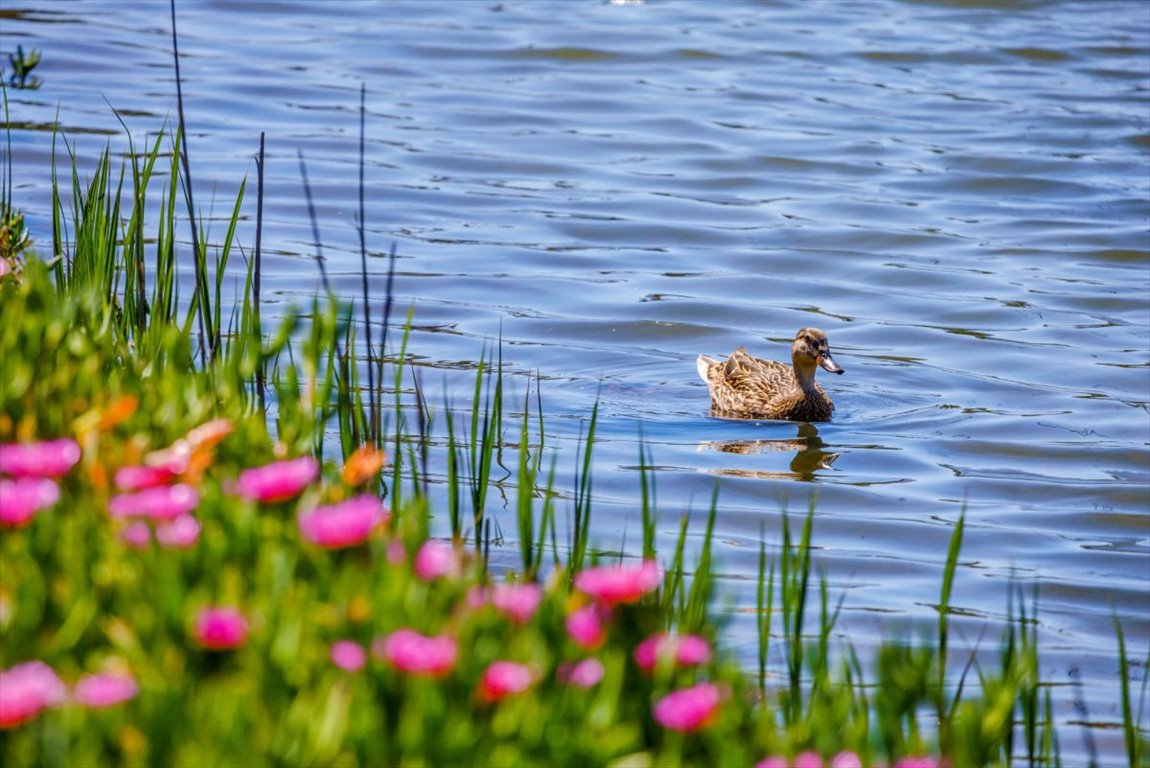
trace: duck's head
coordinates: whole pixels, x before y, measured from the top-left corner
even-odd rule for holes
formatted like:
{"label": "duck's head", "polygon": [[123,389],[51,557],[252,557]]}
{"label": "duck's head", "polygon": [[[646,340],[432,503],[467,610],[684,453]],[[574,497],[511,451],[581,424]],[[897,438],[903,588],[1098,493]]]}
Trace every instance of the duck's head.
{"label": "duck's head", "polygon": [[813,377],[816,365],[832,373],[841,374],[845,371],[835,363],[829,349],[829,344],[825,333],[815,328],[803,328],[797,332],[792,347],[792,360],[796,371]]}

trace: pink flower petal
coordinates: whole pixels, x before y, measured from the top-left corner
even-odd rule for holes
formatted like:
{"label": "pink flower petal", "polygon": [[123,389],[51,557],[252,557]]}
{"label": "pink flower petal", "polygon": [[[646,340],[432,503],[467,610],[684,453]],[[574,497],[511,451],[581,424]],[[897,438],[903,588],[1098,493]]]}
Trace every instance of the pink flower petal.
{"label": "pink flower petal", "polygon": [[863,764],[859,755],[850,751],[842,751],[834,755],[830,763],[830,768],[863,768]]}
{"label": "pink flower petal", "polygon": [[756,763],[755,768],[791,768],[789,761],[784,756],[768,756]]}
{"label": "pink flower petal", "polygon": [[91,708],[104,708],[113,706],[135,698],[138,693],[138,686],[133,676],[125,673],[105,673],[86,676],[77,683],[73,691],[73,698],[82,705]]}
{"label": "pink flower petal", "polygon": [[542,601],[543,591],[539,585],[532,583],[516,584],[506,583],[497,585],[492,589],[491,600],[496,609],[507,615],[514,621],[520,624],[527,623]]}
{"label": "pink flower petal", "polygon": [[0,526],[21,527],[31,522],[37,512],[56,503],[60,497],[59,487],[55,480],[45,478],[22,477],[14,479],[0,478]]}
{"label": "pink flower petal", "polygon": [[708,726],[718,711],[722,696],[720,688],[713,683],[703,682],[689,688],[678,690],[663,697],[655,704],[653,712],[654,719],[665,728],[682,732],[692,732]]}
{"label": "pink flower petal", "polygon": [[146,521],[140,520],[133,520],[123,528],[120,534],[121,539],[129,546],[135,549],[147,549],[150,545],[152,541],[152,531],[150,526]]}
{"label": "pink flower petal", "polygon": [[662,570],[655,561],[645,561],[638,566],[626,564],[599,566],[583,570],[575,576],[574,585],[576,589],[609,605],[636,602],[645,594],[657,589],[662,584]]}
{"label": "pink flower petal", "polygon": [[194,637],[201,646],[210,650],[227,650],[240,647],[247,641],[248,625],[244,616],[236,608],[226,607],[209,607],[202,610],[197,616],[193,632]]}
{"label": "pink flower petal", "polygon": [[497,661],[490,664],[485,671],[480,682],[478,692],[481,699],[488,702],[494,702],[511,695],[525,692],[534,682],[534,675],[530,667],[520,663],[508,661]]}
{"label": "pink flower petal", "polygon": [[380,500],[375,495],[365,494],[337,504],[318,507],[299,517],[299,525],[302,537],[310,542],[326,548],[341,548],[361,543],[369,538],[374,529],[386,522],[387,514]]}
{"label": "pink flower petal", "polygon": [[942,763],[939,759],[929,756],[905,756],[895,761],[894,768],[938,768]]}
{"label": "pink flower petal", "polygon": [[81,457],[80,445],[71,439],[63,438],[48,441],[25,443],[12,443],[0,445],[0,474],[5,474],[15,477],[60,477],[68,473]]}
{"label": "pink flower petal", "polygon": [[675,666],[695,666],[707,663],[711,657],[710,645],[705,639],[697,635],[669,635],[665,633],[655,633],[641,642],[634,652],[634,657],[638,666],[645,671],[650,671],[657,665],[660,659],[665,657],[673,661]]}
{"label": "pink flower petal", "polygon": [[794,768],[823,768],[823,762],[821,756],[816,752],[808,750],[797,754],[794,759]]}
{"label": "pink flower petal", "polygon": [[60,703],[66,697],[66,690],[63,683],[52,669],[41,661],[32,661],[17,665],[0,673],[0,729],[12,728],[34,719],[45,708]]}
{"label": "pink flower petal", "polygon": [[454,665],[457,654],[456,640],[449,636],[438,636],[428,637],[410,629],[400,629],[373,644],[373,653],[385,659],[396,669],[411,674],[432,677],[439,677],[448,673]]}
{"label": "pink flower petal", "polygon": [[581,647],[587,650],[595,650],[601,647],[606,637],[606,631],[605,624],[610,615],[607,609],[597,604],[591,604],[577,610],[567,616],[565,623],[566,630],[570,638]]}
{"label": "pink flower petal", "polygon": [[179,475],[173,468],[166,466],[125,466],[116,471],[114,479],[116,487],[123,491],[136,491],[167,484]]}
{"label": "pink flower petal", "polygon": [[367,664],[367,651],[359,644],[350,640],[341,640],[334,643],[330,650],[330,658],[335,665],[348,672],[358,672]]}
{"label": "pink flower petal", "polygon": [[277,461],[261,467],[245,470],[241,472],[234,486],[235,494],[247,499],[254,500],[264,503],[272,503],[291,499],[298,495],[319,476],[319,464],[314,458],[305,456],[293,460]]}
{"label": "pink flower petal", "polygon": [[155,536],[161,547],[173,549],[188,549],[195,545],[201,532],[201,524],[194,516],[185,514],[180,516],[169,522],[160,522],[156,523]]}
{"label": "pink flower petal", "polygon": [[184,484],[176,484],[169,486],[161,486],[147,489],[132,493],[126,493],[113,496],[108,503],[109,514],[114,517],[146,517],[156,520],[172,520],[195,510],[200,500],[199,492],[192,486]]}
{"label": "pink flower petal", "polygon": [[415,574],[421,579],[427,581],[441,578],[456,578],[462,573],[462,558],[453,546],[430,538],[422,544],[415,558],[414,565]]}
{"label": "pink flower petal", "polygon": [[598,684],[606,673],[601,660],[591,657],[575,663],[566,662],[558,667],[557,676],[561,681],[580,688],[589,688]]}
{"label": "pink flower petal", "polygon": [[492,591],[490,588],[477,585],[470,588],[465,597],[465,603],[468,608],[475,610],[482,608],[490,603]]}

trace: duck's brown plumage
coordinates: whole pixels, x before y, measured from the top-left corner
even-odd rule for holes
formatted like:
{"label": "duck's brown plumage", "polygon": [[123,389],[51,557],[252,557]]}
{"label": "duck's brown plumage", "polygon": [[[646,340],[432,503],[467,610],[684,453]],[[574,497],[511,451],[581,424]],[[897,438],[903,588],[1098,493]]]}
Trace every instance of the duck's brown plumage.
{"label": "duck's brown plumage", "polygon": [[723,362],[701,355],[697,359],[697,370],[707,385],[712,398],[712,415],[732,418],[770,419],[813,422],[830,420],[834,404],[814,379],[817,366],[838,374],[845,372],[833,361],[825,333],[815,328],[803,328],[796,334],[792,349],[792,365],[760,359],[749,354],[744,347],[740,347]]}

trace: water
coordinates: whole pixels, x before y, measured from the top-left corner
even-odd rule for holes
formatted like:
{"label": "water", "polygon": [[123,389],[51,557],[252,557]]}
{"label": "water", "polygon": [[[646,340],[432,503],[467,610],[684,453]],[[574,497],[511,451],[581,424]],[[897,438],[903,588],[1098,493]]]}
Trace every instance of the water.
{"label": "water", "polygon": [[[355,229],[359,88],[367,83],[367,234],[378,277],[391,242],[399,247],[398,307],[415,307],[411,349],[432,403],[469,401],[474,361],[503,338],[503,360],[516,396],[538,375],[549,436],[566,472],[594,401],[602,408],[594,461],[596,542],[638,548],[639,430],[654,458],[664,552],[688,509],[699,521],[718,486],[717,556],[733,648],[751,659],[753,588],[761,529],[776,543],[781,508],[802,511],[817,496],[815,540],[834,595],[847,591],[842,630],[863,650],[887,633],[932,623],[947,539],[964,506],[969,523],[954,596],[965,648],[1000,631],[1010,577],[1039,586],[1044,677],[1054,682],[1064,757],[1079,763],[1093,738],[1105,763],[1121,761],[1113,612],[1122,619],[1140,684],[1150,624],[1150,5],[1141,2],[1003,3],[990,1],[806,3],[395,2],[180,2],[180,41],[197,201],[223,218],[265,130],[268,143],[264,284],[270,312],[310,297],[317,287],[296,151],[306,156],[334,287],[358,296],[358,241]],[[18,44],[43,51],[41,90],[9,91],[16,192],[41,243],[47,242],[53,120],[83,156],[126,148],[114,105],[139,141],[175,118],[167,3],[100,0],[41,2],[24,11],[17,0],[0,9],[5,54]],[[758,355],[784,360],[795,329],[821,326],[847,375],[820,378],[838,406],[833,423],[816,425],[712,420],[693,357],[747,346]],[[511,535],[515,523],[497,493],[491,511]]]}

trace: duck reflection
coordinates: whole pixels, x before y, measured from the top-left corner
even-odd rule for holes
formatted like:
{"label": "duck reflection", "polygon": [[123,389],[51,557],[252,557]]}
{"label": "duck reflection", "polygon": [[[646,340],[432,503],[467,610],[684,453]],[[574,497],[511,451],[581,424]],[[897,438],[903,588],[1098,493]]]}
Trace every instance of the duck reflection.
{"label": "duck reflection", "polygon": [[830,468],[841,454],[827,450],[827,445],[820,436],[817,427],[810,423],[802,423],[797,426],[797,435],[793,438],[754,440],[718,441],[704,441],[699,448],[733,454],[756,455],[767,453],[794,452],[787,472],[775,470],[759,470],[732,468],[716,468],[705,470],[711,473],[743,477],[784,478],[808,481],[815,479],[816,472]]}

